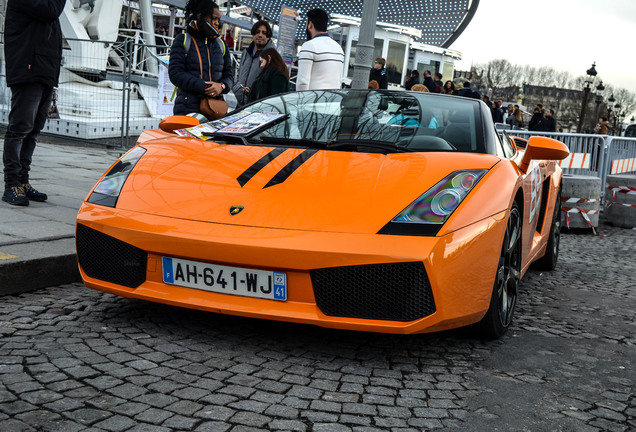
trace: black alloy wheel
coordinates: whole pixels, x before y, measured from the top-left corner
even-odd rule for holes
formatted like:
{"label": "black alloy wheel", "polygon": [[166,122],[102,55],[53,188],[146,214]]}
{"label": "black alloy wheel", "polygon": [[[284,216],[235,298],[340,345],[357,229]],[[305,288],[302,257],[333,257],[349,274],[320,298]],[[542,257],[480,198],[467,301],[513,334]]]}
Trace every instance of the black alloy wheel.
{"label": "black alloy wheel", "polygon": [[521,214],[517,202],[514,202],[509,215],[497,271],[489,308],[485,316],[478,324],[479,331],[482,336],[489,339],[497,339],[504,335],[512,321],[517,298],[520,281],[521,268],[522,232]]}

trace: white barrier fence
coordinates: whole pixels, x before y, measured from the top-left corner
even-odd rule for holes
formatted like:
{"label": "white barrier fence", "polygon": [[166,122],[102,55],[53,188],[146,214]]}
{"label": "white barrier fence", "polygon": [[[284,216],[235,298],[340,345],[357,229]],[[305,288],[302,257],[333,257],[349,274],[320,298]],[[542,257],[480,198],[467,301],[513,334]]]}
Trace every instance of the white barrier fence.
{"label": "white barrier fence", "polygon": [[549,132],[541,132],[521,130],[507,131],[511,136],[518,136],[526,139],[535,135],[546,136],[564,142],[568,147],[571,153],[569,157],[559,163],[566,174],[600,177],[602,189],[601,197],[607,186],[607,176],[614,174],[631,173],[636,174],[636,138],[614,137],[616,136]]}

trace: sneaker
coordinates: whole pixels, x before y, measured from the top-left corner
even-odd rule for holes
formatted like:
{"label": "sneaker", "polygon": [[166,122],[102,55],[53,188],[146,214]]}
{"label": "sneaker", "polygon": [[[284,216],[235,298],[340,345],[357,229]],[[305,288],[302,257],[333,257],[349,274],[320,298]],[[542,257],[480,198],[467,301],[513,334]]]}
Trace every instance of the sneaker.
{"label": "sneaker", "polygon": [[35,189],[28,183],[25,183],[21,185],[27,198],[30,200],[34,201],[43,202],[47,200],[48,198],[47,194],[39,192]]}
{"label": "sneaker", "polygon": [[2,200],[12,205],[25,206],[29,206],[29,201],[22,186],[15,186],[13,187],[6,188],[2,197]]}

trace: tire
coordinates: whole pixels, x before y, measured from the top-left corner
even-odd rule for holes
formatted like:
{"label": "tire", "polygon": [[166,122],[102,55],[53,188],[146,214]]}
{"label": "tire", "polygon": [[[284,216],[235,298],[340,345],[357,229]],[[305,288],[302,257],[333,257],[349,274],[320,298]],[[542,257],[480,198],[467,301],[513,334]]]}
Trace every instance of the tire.
{"label": "tire", "polygon": [[489,339],[496,339],[502,337],[506,332],[512,321],[517,299],[521,270],[522,231],[521,214],[516,200],[510,211],[495,280],[489,308],[485,316],[477,324],[477,330],[480,336]]}
{"label": "tire", "polygon": [[556,268],[558,259],[561,231],[561,189],[559,188],[556,199],[554,212],[547,245],[545,255],[536,261],[535,264],[536,268],[551,271]]}

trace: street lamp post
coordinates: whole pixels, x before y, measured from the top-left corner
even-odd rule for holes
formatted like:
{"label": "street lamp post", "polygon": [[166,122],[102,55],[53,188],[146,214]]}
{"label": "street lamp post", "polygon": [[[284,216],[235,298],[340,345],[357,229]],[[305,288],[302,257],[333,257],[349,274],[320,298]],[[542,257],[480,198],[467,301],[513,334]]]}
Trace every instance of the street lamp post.
{"label": "street lamp post", "polygon": [[599,84],[596,87],[595,103],[596,103],[595,119],[599,119],[600,105],[603,101],[603,92],[605,88],[603,85],[602,79]]}
{"label": "street lamp post", "polygon": [[587,102],[590,91],[590,87],[593,83],[597,74],[595,67],[595,61],[591,68],[586,71],[587,75],[585,81],[585,86],[583,90],[583,98],[581,110],[581,113],[579,117],[579,122],[577,128],[577,133],[580,133],[581,131],[584,120]]}
{"label": "street lamp post", "polygon": [[611,117],[611,114],[616,100],[612,94],[608,100],[608,115],[607,113],[608,121]]}
{"label": "street lamp post", "polygon": [[621,136],[624,128],[624,122],[626,114],[625,112],[622,112],[620,115],[619,131],[618,135]]}
{"label": "street lamp post", "polygon": [[620,130],[618,134],[617,133],[616,127],[617,125],[617,121],[620,116],[622,113],[620,112],[621,108],[621,105],[617,103],[614,108],[613,128],[613,131],[614,135],[620,135]]}

